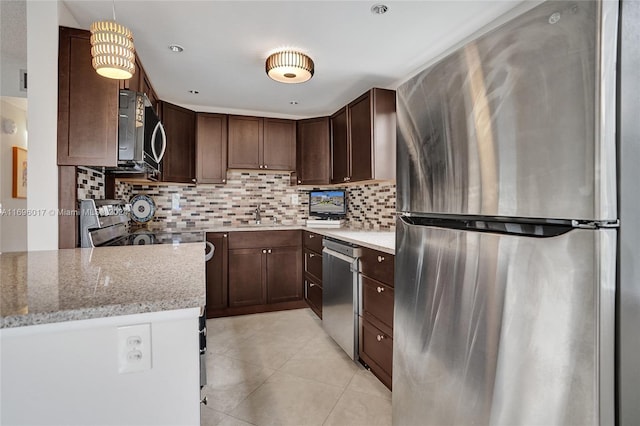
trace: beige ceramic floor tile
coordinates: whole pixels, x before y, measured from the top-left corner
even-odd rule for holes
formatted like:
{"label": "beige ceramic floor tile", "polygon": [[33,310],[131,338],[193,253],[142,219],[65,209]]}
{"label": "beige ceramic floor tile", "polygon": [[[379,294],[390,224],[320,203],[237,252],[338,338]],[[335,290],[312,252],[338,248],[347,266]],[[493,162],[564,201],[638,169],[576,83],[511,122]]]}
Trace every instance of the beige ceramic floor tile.
{"label": "beige ceramic floor tile", "polygon": [[348,386],[347,390],[360,392],[390,400],[392,396],[391,391],[369,371],[363,368],[358,373],[357,372]]}
{"label": "beige ceramic floor tile", "polygon": [[207,373],[207,384],[203,389],[202,394],[208,396],[208,407],[220,411],[227,413],[233,409],[272,375],[275,371],[260,366],[224,356],[208,356],[206,361]]}
{"label": "beige ceramic floor tile", "polygon": [[279,368],[302,348],[309,339],[302,336],[294,336],[290,337],[264,332],[260,332],[253,336],[239,343],[232,348],[225,352],[226,356],[242,360],[268,368],[275,369]]}
{"label": "beige ceramic floor tile", "polygon": [[252,426],[252,424],[243,421],[203,405],[201,407],[201,426]]}
{"label": "beige ceramic floor tile", "polygon": [[328,385],[279,372],[275,372],[268,380],[249,396],[234,410],[230,414],[235,417],[261,426],[280,425],[321,425],[337,402],[343,390],[339,387]]}
{"label": "beige ceramic floor tile", "polygon": [[308,358],[341,358],[348,357],[342,348],[329,336],[323,332],[323,333],[315,337],[304,345],[305,346],[297,353],[293,357],[293,359]]}
{"label": "beige ceramic floor tile", "polygon": [[302,358],[290,359],[278,370],[299,377],[337,386],[342,388],[346,387],[359,369],[355,363],[344,353],[342,357],[310,358]]}
{"label": "beige ceramic floor tile", "polygon": [[308,339],[324,335],[325,333],[320,324],[306,315],[297,315],[295,316],[288,316],[280,318],[272,324],[269,328],[265,330],[271,333],[290,337],[293,336],[304,336]]}
{"label": "beige ceramic floor tile", "polygon": [[392,420],[391,402],[389,400],[358,392],[346,390],[325,422],[323,426],[391,426]]}

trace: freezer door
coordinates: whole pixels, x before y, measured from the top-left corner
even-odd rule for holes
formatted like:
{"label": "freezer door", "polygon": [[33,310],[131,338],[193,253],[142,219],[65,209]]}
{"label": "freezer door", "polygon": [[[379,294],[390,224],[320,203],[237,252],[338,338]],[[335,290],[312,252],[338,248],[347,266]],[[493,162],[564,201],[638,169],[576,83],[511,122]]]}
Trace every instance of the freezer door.
{"label": "freezer door", "polygon": [[565,219],[616,220],[615,107],[615,69],[617,2],[573,1],[550,1],[542,4],[462,47],[405,83],[397,91],[397,175],[398,209],[404,212]]}
{"label": "freezer door", "polygon": [[393,425],[605,425],[614,423],[614,319],[616,230],[573,230],[555,237],[538,238],[408,225],[398,221],[397,234],[393,369]]}

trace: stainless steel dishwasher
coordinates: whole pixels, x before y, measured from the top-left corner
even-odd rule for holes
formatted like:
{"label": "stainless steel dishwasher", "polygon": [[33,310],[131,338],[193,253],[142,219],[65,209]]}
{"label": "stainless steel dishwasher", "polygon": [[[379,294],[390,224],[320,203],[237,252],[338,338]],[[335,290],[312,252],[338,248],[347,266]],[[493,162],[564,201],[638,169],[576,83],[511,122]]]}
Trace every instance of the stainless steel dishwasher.
{"label": "stainless steel dishwasher", "polygon": [[358,277],[358,262],[361,255],[361,248],[344,242],[323,238],[323,317],[322,322],[324,330],[333,338],[354,361],[358,359],[358,308],[359,300]]}

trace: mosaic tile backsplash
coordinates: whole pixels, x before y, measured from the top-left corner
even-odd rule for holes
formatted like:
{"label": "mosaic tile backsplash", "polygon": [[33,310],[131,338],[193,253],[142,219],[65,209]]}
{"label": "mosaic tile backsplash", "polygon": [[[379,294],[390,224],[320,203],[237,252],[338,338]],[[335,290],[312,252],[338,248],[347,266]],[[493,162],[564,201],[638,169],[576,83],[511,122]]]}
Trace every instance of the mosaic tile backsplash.
{"label": "mosaic tile backsplash", "polygon": [[[251,223],[255,218],[255,210],[260,204],[261,220],[264,224],[273,223],[289,225],[304,224],[308,217],[309,187],[301,188],[290,186],[290,176],[287,172],[282,174],[247,171],[236,171],[230,170],[227,174],[227,183],[223,185],[187,185],[155,184],[147,185],[135,183],[118,182],[116,186],[116,198],[128,200],[134,195],[145,194],[152,197],[156,205],[156,215],[148,226],[153,229],[184,229],[194,227],[228,225],[234,226]],[[393,230],[395,225],[395,183],[388,182],[347,186],[348,202],[347,226],[358,229]],[[175,193],[179,198],[179,208],[175,210],[171,204]],[[298,203],[294,203],[296,196]]]}
{"label": "mosaic tile backsplash", "polygon": [[77,199],[105,199],[105,178],[103,173],[84,167],[77,167]]}

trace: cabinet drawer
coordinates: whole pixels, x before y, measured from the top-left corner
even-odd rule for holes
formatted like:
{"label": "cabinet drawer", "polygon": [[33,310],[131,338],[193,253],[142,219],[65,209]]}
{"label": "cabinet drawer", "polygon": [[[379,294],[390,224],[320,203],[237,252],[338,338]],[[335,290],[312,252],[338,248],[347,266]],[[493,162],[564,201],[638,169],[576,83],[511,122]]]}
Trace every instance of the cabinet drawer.
{"label": "cabinet drawer", "polygon": [[363,248],[362,255],[360,259],[361,270],[362,274],[386,284],[392,286],[394,285],[394,255],[389,254],[366,248]]}
{"label": "cabinet drawer", "polygon": [[312,232],[304,231],[303,236],[304,247],[321,254],[322,250],[322,235],[313,233]]}
{"label": "cabinet drawer", "polygon": [[318,281],[322,282],[322,255],[318,254],[307,249],[305,249],[305,254],[304,265],[305,271],[315,277]]}
{"label": "cabinet drawer", "polygon": [[362,313],[363,317],[391,336],[393,335],[394,292],[393,288],[384,284],[361,275],[362,291],[362,304],[363,302]]}
{"label": "cabinet drawer", "polygon": [[276,247],[301,246],[300,235],[300,230],[283,230],[281,231],[235,231],[229,233],[229,249],[248,248],[271,248]]}
{"label": "cabinet drawer", "polygon": [[366,320],[361,320],[360,352],[360,357],[368,364],[372,371],[387,387],[391,387],[392,364],[393,352],[393,339]]}
{"label": "cabinet drawer", "polygon": [[311,309],[322,319],[322,287],[312,279],[305,277],[305,298]]}

